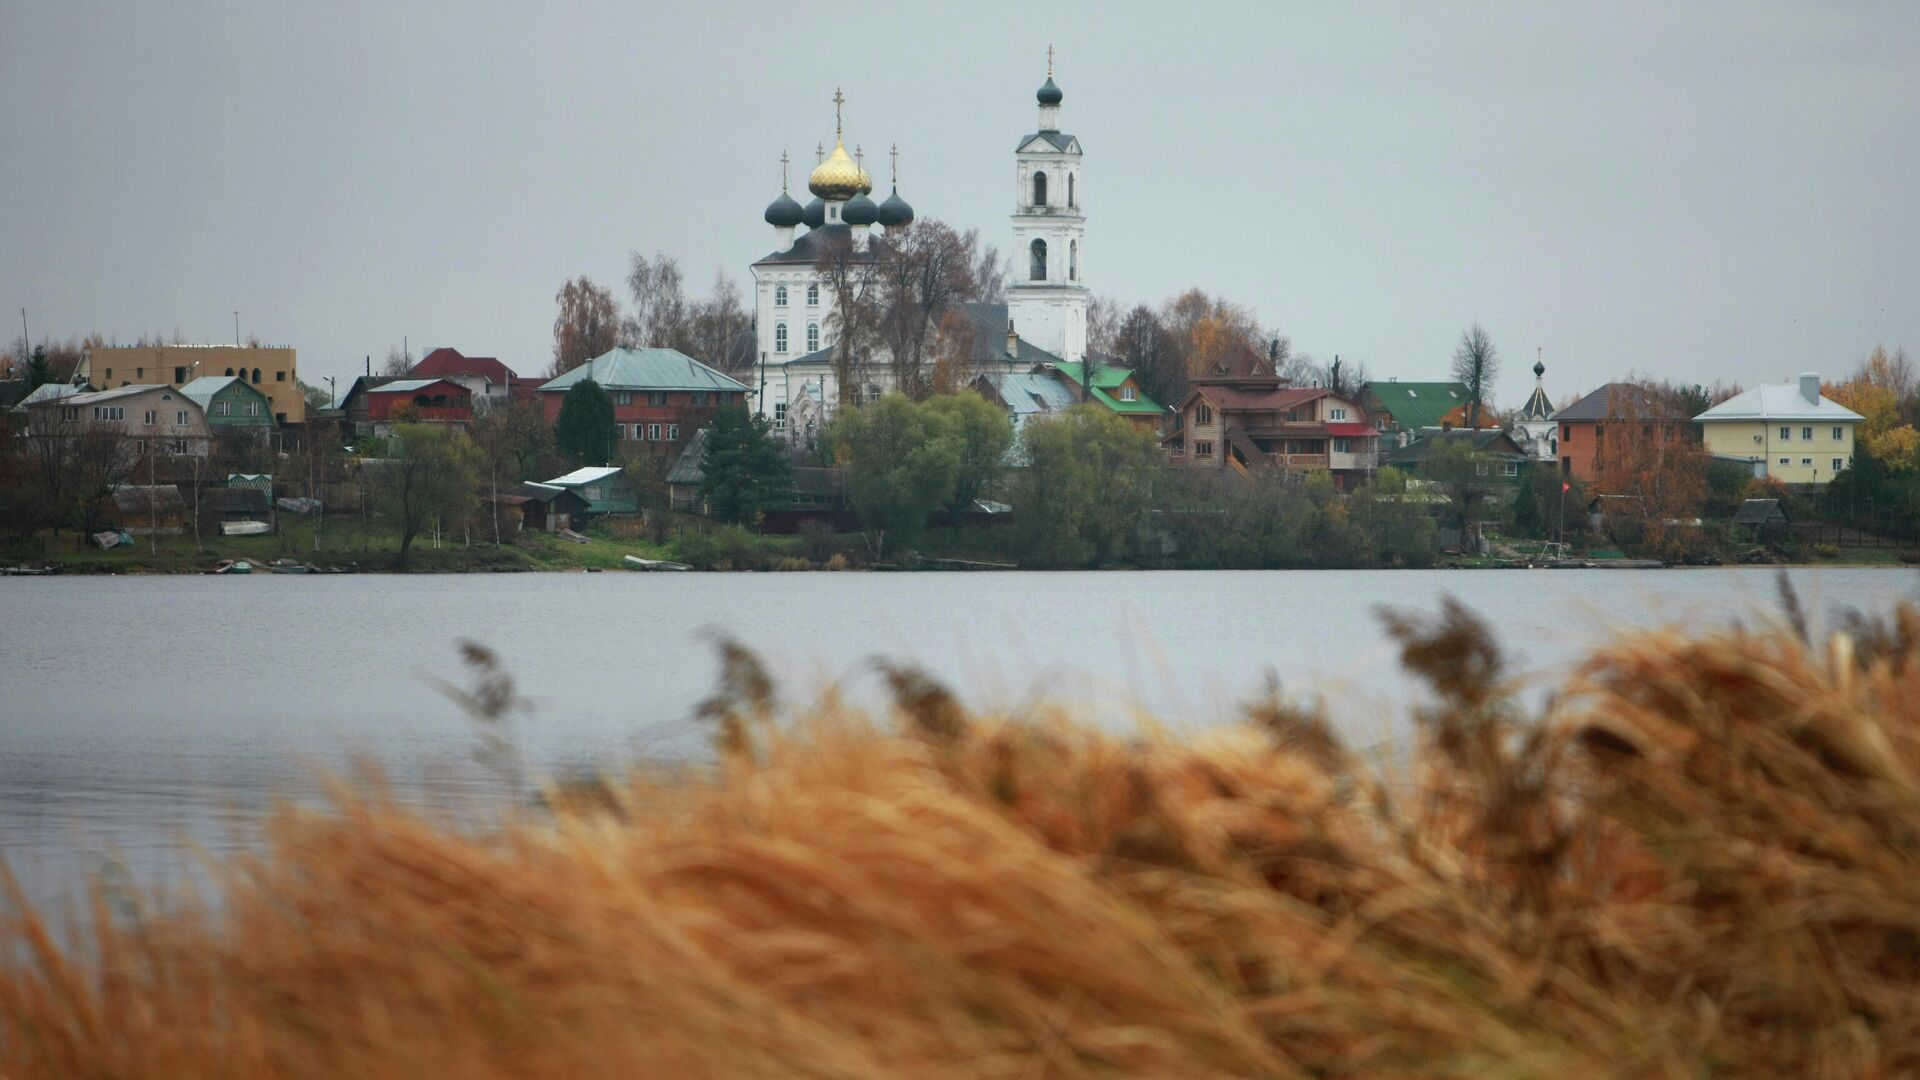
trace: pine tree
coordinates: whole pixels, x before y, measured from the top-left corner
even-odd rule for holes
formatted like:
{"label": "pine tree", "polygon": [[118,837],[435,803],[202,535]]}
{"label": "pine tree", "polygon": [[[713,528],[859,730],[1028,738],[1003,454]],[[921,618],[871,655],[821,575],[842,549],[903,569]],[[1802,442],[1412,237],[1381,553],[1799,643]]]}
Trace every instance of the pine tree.
{"label": "pine tree", "polygon": [[576,383],[565,395],[555,426],[555,442],[561,452],[578,465],[605,465],[612,458],[614,435],[614,408],[611,398],[597,382],[587,379]]}
{"label": "pine tree", "polygon": [[719,409],[707,433],[701,492],[715,517],[730,523],[749,524],[756,522],[765,510],[789,500],[792,487],[792,471],[785,452],[773,436],[766,417],[749,415],[743,406]]}

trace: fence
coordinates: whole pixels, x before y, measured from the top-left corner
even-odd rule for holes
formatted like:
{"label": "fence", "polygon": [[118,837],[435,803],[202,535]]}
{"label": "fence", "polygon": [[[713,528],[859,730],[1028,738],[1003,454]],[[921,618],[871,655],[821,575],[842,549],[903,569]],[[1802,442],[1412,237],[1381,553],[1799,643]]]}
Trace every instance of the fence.
{"label": "fence", "polygon": [[1803,544],[1823,544],[1840,547],[1905,548],[1920,545],[1920,521],[1889,519],[1858,519],[1848,522],[1814,521],[1793,523],[1790,528],[1796,540]]}

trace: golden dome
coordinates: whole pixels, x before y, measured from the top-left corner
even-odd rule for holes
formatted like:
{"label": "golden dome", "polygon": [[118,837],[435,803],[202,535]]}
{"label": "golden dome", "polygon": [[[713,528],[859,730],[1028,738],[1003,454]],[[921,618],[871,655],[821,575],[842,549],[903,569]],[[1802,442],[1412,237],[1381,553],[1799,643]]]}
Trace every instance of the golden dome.
{"label": "golden dome", "polygon": [[815,195],[827,201],[845,201],[872,189],[871,177],[845,150],[843,142],[837,139],[835,148],[809,175],[808,188]]}

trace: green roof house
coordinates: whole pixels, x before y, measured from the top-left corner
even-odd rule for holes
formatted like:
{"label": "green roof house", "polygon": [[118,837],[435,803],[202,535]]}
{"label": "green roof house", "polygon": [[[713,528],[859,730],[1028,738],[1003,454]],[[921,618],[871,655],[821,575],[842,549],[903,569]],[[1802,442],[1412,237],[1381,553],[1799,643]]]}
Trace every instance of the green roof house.
{"label": "green roof house", "polygon": [[274,419],[270,401],[264,393],[237,376],[207,376],[195,379],[180,388],[180,393],[202,407],[209,424],[216,433],[237,429],[273,429]]}
{"label": "green roof house", "polygon": [[1077,399],[1083,388],[1089,401],[1100,404],[1149,431],[1157,432],[1167,413],[1166,409],[1146,395],[1139,385],[1131,369],[1092,362],[1091,375],[1086,370],[1088,362],[1062,362],[1042,365],[1035,369],[1036,373],[1049,371],[1072,389]]}
{"label": "green roof house", "polygon": [[[1409,382],[1387,380],[1367,382],[1361,389],[1360,402],[1381,432],[1401,433],[1399,441],[1403,446],[1426,428],[1466,428],[1469,393],[1464,384],[1457,382]],[[1499,428],[1499,423],[1483,404],[1476,428]]]}

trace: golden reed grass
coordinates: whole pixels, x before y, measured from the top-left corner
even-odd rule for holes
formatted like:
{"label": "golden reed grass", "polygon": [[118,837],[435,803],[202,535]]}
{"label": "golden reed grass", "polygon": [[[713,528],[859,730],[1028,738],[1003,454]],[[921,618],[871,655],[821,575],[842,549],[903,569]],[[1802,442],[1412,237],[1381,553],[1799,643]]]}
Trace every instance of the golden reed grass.
{"label": "golden reed grass", "polygon": [[[340,787],[328,813],[282,811],[263,854],[229,866],[221,904],[131,917],[99,910],[72,946],[17,899],[0,938],[0,1074],[9,1077],[553,1076],[894,1078],[1143,1077],[1897,1077],[1920,1069],[1920,612],[1852,624],[1811,644],[1794,624],[1707,634],[1645,633],[1601,647],[1537,717],[1516,704],[1488,632],[1453,605],[1434,621],[1389,620],[1408,666],[1428,679],[1414,775],[1391,785],[1339,743],[1321,717],[1273,698],[1251,705],[1244,723],[1185,739],[1116,735],[1062,719],[973,716],[923,675],[882,665],[897,707],[878,721],[833,703],[783,716],[753,659],[729,648],[724,690],[704,710],[720,731],[719,763],[698,777],[647,775],[553,791],[544,808],[484,833],[445,828],[370,789]],[[476,701],[495,714],[512,700],[496,671]]]}

